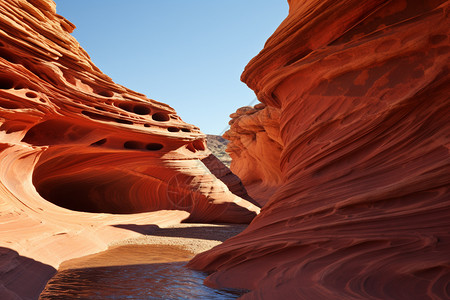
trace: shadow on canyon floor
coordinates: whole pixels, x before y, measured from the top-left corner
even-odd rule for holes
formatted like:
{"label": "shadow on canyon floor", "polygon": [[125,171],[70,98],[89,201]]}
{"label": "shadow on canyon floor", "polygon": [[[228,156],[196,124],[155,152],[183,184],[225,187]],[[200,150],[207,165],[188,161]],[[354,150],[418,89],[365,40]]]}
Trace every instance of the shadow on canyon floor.
{"label": "shadow on canyon floor", "polygon": [[247,227],[247,225],[235,224],[226,224],[203,226],[199,224],[192,224],[169,228],[161,228],[156,225],[148,225],[126,224],[111,225],[114,227],[130,230],[146,235],[165,237],[172,237],[189,238],[219,241],[223,242],[227,239],[240,233]]}
{"label": "shadow on canyon floor", "polygon": [[4,247],[0,247],[0,299],[34,299],[44,288],[48,280],[56,273],[56,269],[51,266],[29,258],[20,255],[17,251]]}

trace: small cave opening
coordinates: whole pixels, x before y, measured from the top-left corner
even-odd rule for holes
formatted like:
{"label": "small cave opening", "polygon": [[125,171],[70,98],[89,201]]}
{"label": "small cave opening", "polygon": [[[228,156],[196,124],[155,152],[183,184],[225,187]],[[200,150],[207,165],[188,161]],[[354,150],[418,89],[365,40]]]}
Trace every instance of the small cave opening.
{"label": "small cave opening", "polygon": [[135,124],[131,121],[117,118],[116,117],[115,122],[123,124],[131,125]]}
{"label": "small cave opening", "polygon": [[94,147],[103,145],[108,141],[106,140],[108,139],[105,138],[101,139],[91,144],[90,146],[94,146]]}
{"label": "small cave opening", "polygon": [[145,105],[141,105],[139,104],[135,106],[134,105],[133,112],[140,115],[146,115],[150,114],[151,111],[149,107]]}
{"label": "small cave opening", "polygon": [[41,197],[50,202],[60,207],[75,211],[94,213],[104,213],[123,214],[138,213],[150,211],[147,207],[143,206],[127,193],[135,178],[130,177],[127,173],[113,170],[106,171],[104,178],[93,173],[92,170],[85,170],[76,174],[65,173],[55,165],[47,166],[45,163],[43,167],[38,167],[33,174],[33,183]]}
{"label": "small cave opening", "polygon": [[128,102],[120,102],[117,106],[123,110],[127,111],[128,112],[133,112],[133,107],[132,103]]}
{"label": "small cave opening", "polygon": [[181,130],[179,128],[175,127],[169,127],[166,129],[170,132],[178,132]]}
{"label": "small cave opening", "polygon": [[144,149],[144,144],[140,142],[136,141],[126,141],[123,146],[126,149],[135,150]]}
{"label": "small cave opening", "polygon": [[203,151],[206,149],[205,144],[206,143],[202,140],[195,140],[193,143],[193,145],[196,150]]}
{"label": "small cave opening", "polygon": [[34,92],[28,92],[24,95],[26,95],[26,97],[31,98],[36,98],[39,96]]}
{"label": "small cave opening", "polygon": [[182,133],[183,132],[188,132],[186,133],[191,132],[191,130],[187,128],[181,128]]}
{"label": "small cave opening", "polygon": [[162,144],[158,143],[149,143],[146,145],[146,149],[150,151],[157,151],[163,149],[164,146]]}
{"label": "small cave opening", "polygon": [[94,120],[104,121],[109,122],[118,122],[116,118],[111,117],[88,111],[83,110],[81,113],[86,116]]}
{"label": "small cave opening", "polygon": [[50,119],[37,124],[30,128],[25,135],[21,141],[35,146],[56,145],[68,143],[83,139],[91,130],[90,128],[83,126],[74,124],[69,121],[61,119]]}
{"label": "small cave opening", "polygon": [[159,112],[158,112],[154,114],[153,113],[152,118],[153,120],[161,122],[169,121],[170,119],[169,115],[165,113]]}
{"label": "small cave opening", "polygon": [[186,148],[190,151],[194,153],[196,152],[196,150],[192,143],[190,143],[186,145]]}
{"label": "small cave opening", "polygon": [[114,93],[111,91],[104,90],[97,93],[97,94],[101,96],[107,97],[109,98],[114,96]]}

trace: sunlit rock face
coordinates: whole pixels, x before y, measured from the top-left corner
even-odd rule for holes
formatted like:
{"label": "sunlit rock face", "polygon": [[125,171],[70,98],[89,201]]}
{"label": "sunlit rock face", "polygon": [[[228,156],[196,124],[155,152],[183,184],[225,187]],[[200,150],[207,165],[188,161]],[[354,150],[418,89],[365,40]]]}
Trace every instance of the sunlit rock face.
{"label": "sunlit rock face", "polygon": [[280,110],[280,134],[283,146],[280,159],[282,184],[245,232],[191,261],[191,267],[212,272],[206,283],[213,286],[252,289],[243,299],[446,299],[450,297],[450,171],[449,139],[450,125],[449,88],[449,1],[353,1],[290,0],[290,14],[267,42],[264,49],[249,64],[241,77],[266,105]]}
{"label": "sunlit rock face", "polygon": [[[225,185],[215,177],[201,161],[210,154],[205,147],[205,136],[197,127],[184,123],[168,105],[154,101],[114,83],[96,68],[69,32],[75,27],[54,12],[51,1],[5,1],[2,5],[7,12],[2,15],[1,65],[0,80],[2,131],[2,142],[11,146],[17,144],[30,147],[42,153],[33,172],[33,183],[41,196],[57,205],[79,211],[115,213],[130,213],[169,209],[183,209],[191,212],[191,219],[197,221],[249,221],[254,213],[245,207],[234,204],[241,201],[230,193]],[[233,214],[227,217],[229,208]]]}
{"label": "sunlit rock face", "polygon": [[279,131],[279,127],[280,109],[268,106],[267,108],[262,102],[252,107],[244,107],[240,108],[234,113],[230,115],[230,128],[223,136],[230,141],[226,150],[230,155],[232,159],[231,166],[231,170],[242,179],[249,194],[263,206],[281,184],[280,156],[283,147]]}
{"label": "sunlit rock face", "polygon": [[[55,2],[48,0],[2,0],[0,6],[0,246],[5,249],[0,255],[0,299],[17,293],[22,298],[35,294],[47,278],[50,270],[66,259],[105,249],[110,242],[137,234],[125,228],[123,224],[166,224],[183,221],[249,223],[259,210],[256,206],[234,194],[230,190],[250,200],[238,179],[222,164],[215,162],[206,148],[205,136],[197,127],[184,123],[170,106],[150,99],[115,83],[94,66],[87,54],[70,34],[74,26],[56,13]],[[22,268],[18,257],[28,257],[33,263],[42,263],[52,266],[40,275],[42,268]],[[29,279],[33,272],[39,275],[35,281]],[[28,281],[29,289],[21,288]],[[14,279],[20,277],[24,284]]]}

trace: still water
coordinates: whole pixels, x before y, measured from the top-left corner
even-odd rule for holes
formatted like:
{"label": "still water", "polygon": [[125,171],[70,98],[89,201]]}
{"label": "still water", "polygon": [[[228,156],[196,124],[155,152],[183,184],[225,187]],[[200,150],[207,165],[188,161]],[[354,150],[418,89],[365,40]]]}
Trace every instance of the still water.
{"label": "still water", "polygon": [[184,267],[188,260],[192,257],[191,253],[173,246],[151,245],[134,245],[114,248],[105,252],[74,260],[62,265],[60,270],[49,282],[40,296],[41,300],[58,299],[237,299],[243,292],[226,290],[214,290],[202,284],[206,274],[188,269]]}

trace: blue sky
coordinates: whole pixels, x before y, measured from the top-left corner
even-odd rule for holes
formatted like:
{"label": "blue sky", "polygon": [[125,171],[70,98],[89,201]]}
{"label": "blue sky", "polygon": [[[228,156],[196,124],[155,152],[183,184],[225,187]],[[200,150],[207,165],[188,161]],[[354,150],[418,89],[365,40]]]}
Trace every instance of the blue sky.
{"label": "blue sky", "polygon": [[254,92],[239,80],[240,76],[245,66],[263,47],[265,42],[288,14],[287,0],[106,0],[56,0],[58,13],[66,18],[77,26],[73,34],[97,66],[117,83],[144,94],[153,99],[164,102],[175,108],[183,120],[199,127],[206,134],[221,134],[227,127],[230,114],[240,107],[250,104],[255,98]]}

